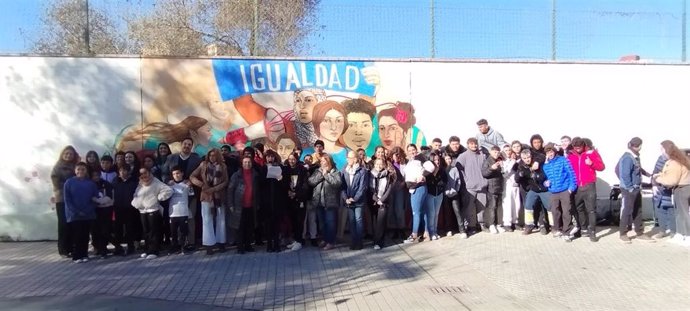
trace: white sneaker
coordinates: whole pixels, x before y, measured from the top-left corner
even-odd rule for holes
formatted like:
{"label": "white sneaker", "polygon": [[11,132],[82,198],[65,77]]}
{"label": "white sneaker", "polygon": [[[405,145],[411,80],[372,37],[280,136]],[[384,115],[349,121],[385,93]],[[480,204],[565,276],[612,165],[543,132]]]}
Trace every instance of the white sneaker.
{"label": "white sneaker", "polygon": [[453,232],[452,231],[448,231],[446,235],[448,237],[452,237],[453,236]]}
{"label": "white sneaker", "polygon": [[500,233],[504,233],[507,231],[502,227],[504,226],[497,226],[498,232]]}
{"label": "white sneaker", "polygon": [[438,240],[439,239],[438,235],[433,235],[431,238],[431,240]]}
{"label": "white sneaker", "polygon": [[81,263],[85,263],[89,261],[89,259],[87,258],[82,258],[81,261]]}
{"label": "white sneaker", "polygon": [[287,246],[292,250],[290,251],[297,251],[301,249],[302,248],[302,244],[298,242],[294,242],[291,246]]}
{"label": "white sneaker", "polygon": [[374,248],[374,250],[379,250],[382,248],[378,245],[375,245]]}
{"label": "white sneaker", "polygon": [[295,241],[285,246],[289,249],[292,249],[295,245],[297,242]]}
{"label": "white sneaker", "polygon": [[82,260],[80,259],[75,259],[77,260],[73,260],[73,263],[77,264],[82,263]]}
{"label": "white sneaker", "polygon": [[460,232],[459,237],[462,239],[467,239],[468,237],[467,233],[463,233],[465,232],[461,233]]}
{"label": "white sneaker", "polygon": [[159,258],[158,257],[158,256],[153,254],[149,254],[151,255],[148,255],[144,258],[148,260]]}
{"label": "white sneaker", "polygon": [[141,259],[145,259],[146,258],[148,254],[144,253],[143,252],[140,256]]}
{"label": "white sneaker", "polygon": [[492,225],[489,227],[489,231],[494,234],[498,234],[499,233],[496,227],[496,225]]}
{"label": "white sneaker", "polygon": [[411,236],[410,236],[405,240],[404,239],[403,244],[411,244],[416,242],[416,239]]}

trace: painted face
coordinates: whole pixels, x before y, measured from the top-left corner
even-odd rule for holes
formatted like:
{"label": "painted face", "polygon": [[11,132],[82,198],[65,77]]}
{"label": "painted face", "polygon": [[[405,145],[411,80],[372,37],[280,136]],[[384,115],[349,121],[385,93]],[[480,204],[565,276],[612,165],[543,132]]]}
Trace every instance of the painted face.
{"label": "painted face", "polygon": [[393,117],[387,116],[382,116],[379,122],[379,135],[384,147],[389,150],[395,147],[402,147],[404,139],[404,132],[402,128],[399,124]]}
{"label": "painted face", "polygon": [[356,163],[358,159],[357,154],[353,151],[349,151],[347,154],[347,165],[351,167],[352,166]]}
{"label": "painted face", "polygon": [[62,160],[66,162],[70,162],[74,160],[75,154],[73,151],[68,149],[69,150],[65,150],[62,155]]}
{"label": "painted face", "polygon": [[75,167],[75,175],[79,178],[86,178],[87,176],[87,169],[85,166],[81,165]]}
{"label": "painted face", "polygon": [[173,179],[177,182],[178,182],[182,181],[184,177],[184,173],[183,172],[179,170],[176,170],[172,172]]}
{"label": "painted face", "polygon": [[308,91],[302,91],[295,97],[294,104],[295,111],[297,118],[300,123],[309,123],[312,121],[313,111],[314,106],[317,104],[317,98],[312,92]]}
{"label": "painted face", "polygon": [[208,146],[209,143],[211,138],[211,127],[209,123],[207,123],[201,127],[196,131],[197,143],[203,146]]}
{"label": "painted face", "polygon": [[383,171],[384,169],[384,163],[382,159],[377,159],[374,163],[374,168],[378,171]]}
{"label": "painted face", "polygon": [[416,156],[418,151],[417,150],[415,147],[411,146],[410,146],[406,149],[407,153],[408,160],[412,160]]}
{"label": "painted face", "polygon": [[375,156],[377,159],[381,159],[385,158],[385,149],[383,148],[377,148],[375,152]]}
{"label": "painted face", "polygon": [[160,145],[158,148],[158,153],[162,156],[166,156],[170,154],[171,153],[169,148],[165,145]]}
{"label": "painted face", "polygon": [[345,123],[345,119],[343,115],[336,110],[332,109],[325,114],[324,120],[319,124],[320,135],[322,139],[334,142],[338,140],[342,134],[344,129]]}
{"label": "painted face", "polygon": [[480,124],[482,125],[478,125],[478,127],[479,131],[483,134],[487,134],[489,130],[489,128],[488,124]]}
{"label": "painted face", "polygon": [[252,167],[252,163],[251,159],[247,158],[243,158],[242,163],[243,170],[244,169],[251,169]]}
{"label": "painted face", "polygon": [[189,139],[184,139],[186,140],[182,141],[182,153],[185,154],[189,154],[192,152],[193,142]]}
{"label": "painted face", "polygon": [[287,159],[294,150],[296,146],[296,144],[292,139],[286,138],[282,138],[278,143],[277,148],[277,152],[281,158],[282,159]]}
{"label": "painted face", "polygon": [[124,156],[124,160],[126,164],[132,165],[134,163],[135,159],[135,157],[133,153],[126,153]]}
{"label": "painted face", "polygon": [[478,146],[476,142],[472,141],[473,142],[468,142],[468,149],[474,152],[478,150]]}
{"label": "painted face", "polygon": [[143,168],[139,170],[139,176],[140,182],[146,185],[150,184],[152,178],[148,170]]}
{"label": "painted face", "polygon": [[143,166],[149,168],[155,167],[154,166],[155,164],[152,158],[148,157],[144,158]]}
{"label": "painted face", "polygon": [[354,112],[347,115],[348,127],[343,135],[343,139],[347,147],[354,150],[362,148],[363,149],[367,148],[371,140],[371,137],[373,133],[373,123],[369,115],[365,113]]}

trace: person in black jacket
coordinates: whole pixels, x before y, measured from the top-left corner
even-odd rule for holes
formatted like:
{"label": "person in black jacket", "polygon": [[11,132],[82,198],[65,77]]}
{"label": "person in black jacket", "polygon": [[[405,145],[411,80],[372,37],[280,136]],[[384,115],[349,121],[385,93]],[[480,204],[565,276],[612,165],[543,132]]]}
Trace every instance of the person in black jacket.
{"label": "person in black jacket", "polygon": [[96,219],[91,228],[92,243],[97,255],[104,259],[107,257],[107,246],[110,241],[111,243],[112,216],[113,212],[113,186],[105,180],[101,179],[101,173],[98,171],[91,171],[91,178],[96,184],[99,191],[99,195],[98,202],[96,202]]}
{"label": "person in black jacket", "polygon": [[396,181],[396,174],[395,169],[390,162],[386,161],[384,156],[373,160],[373,166],[370,172],[371,176],[369,185],[371,196],[371,200],[370,209],[374,226],[374,249],[378,250],[384,247],[385,235],[387,221],[387,217],[386,213],[392,199],[391,193]]}
{"label": "person in black jacket", "polygon": [[285,213],[285,205],[288,200],[288,192],[290,179],[286,174],[287,170],[281,165],[279,156],[275,151],[268,149],[265,153],[266,166],[262,167],[262,171],[261,175],[262,181],[261,186],[263,215],[265,216],[265,229],[267,241],[267,252],[280,252],[281,250],[279,235],[280,230],[280,221]]}
{"label": "person in black jacket", "polygon": [[[534,207],[539,199],[544,207],[548,207],[550,196],[548,189],[544,184],[546,177],[539,162],[533,161],[531,150],[523,150],[520,155],[522,160],[518,163],[517,172],[515,175],[515,180],[527,193],[525,199],[525,226],[524,235],[530,234],[534,228]],[[540,220],[540,230],[543,235],[548,234],[545,221]]]}
{"label": "person in black jacket", "polygon": [[[141,232],[141,228],[135,228],[140,224],[139,217],[139,213],[131,204],[135,192],[138,185],[138,181],[129,175],[130,167],[125,164],[118,167],[119,175],[114,181],[113,186],[114,203],[113,203],[115,219],[114,220],[114,236],[113,243],[115,247],[114,255],[129,255],[135,252],[134,242],[136,237],[137,232]],[[127,243],[127,251],[125,252],[122,247],[122,243]]]}
{"label": "person in black jacket", "polygon": [[308,177],[308,171],[299,160],[299,155],[294,152],[290,154],[285,162],[286,175],[289,181],[288,198],[288,211],[292,225],[293,243],[286,246],[293,251],[300,250],[304,243],[303,230],[306,214],[306,202],[310,197],[306,181]]}
{"label": "person in black jacket", "polygon": [[438,234],[438,218],[448,178],[447,174],[445,161],[439,152],[431,152],[429,159],[434,165],[434,171],[428,175],[426,179],[427,193],[425,200],[427,217],[426,226],[426,233],[429,237],[430,240],[437,240],[441,237]]}
{"label": "person in black jacket", "polygon": [[499,232],[499,226],[502,221],[502,206],[504,186],[503,167],[503,160],[500,153],[500,148],[497,146],[492,146],[489,151],[490,156],[487,159],[482,166],[482,176],[487,179],[488,185],[487,207],[484,216],[484,224],[491,233],[498,234]]}

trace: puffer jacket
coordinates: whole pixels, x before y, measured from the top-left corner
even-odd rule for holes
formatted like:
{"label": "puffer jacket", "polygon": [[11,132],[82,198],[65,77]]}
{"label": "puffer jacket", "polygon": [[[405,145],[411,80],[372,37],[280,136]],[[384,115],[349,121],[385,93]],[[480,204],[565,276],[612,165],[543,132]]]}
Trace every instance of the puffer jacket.
{"label": "puffer jacket", "polygon": [[544,165],[544,171],[546,176],[550,183],[549,187],[549,191],[553,193],[559,193],[567,190],[573,193],[577,188],[575,173],[569,161],[564,156],[557,156],[552,159],[547,161]]}
{"label": "puffer jacket", "polygon": [[313,207],[323,207],[328,209],[337,208],[340,206],[342,178],[340,172],[333,167],[326,175],[322,174],[321,170],[317,169],[308,179],[308,183],[313,189],[311,203]]}
{"label": "puffer jacket", "polygon": [[492,165],[494,165],[497,161],[493,157],[488,157],[482,165],[482,173],[483,177],[487,179],[488,188],[488,192],[491,194],[499,195],[503,193],[504,189],[504,179],[501,165],[496,169],[492,169]]}

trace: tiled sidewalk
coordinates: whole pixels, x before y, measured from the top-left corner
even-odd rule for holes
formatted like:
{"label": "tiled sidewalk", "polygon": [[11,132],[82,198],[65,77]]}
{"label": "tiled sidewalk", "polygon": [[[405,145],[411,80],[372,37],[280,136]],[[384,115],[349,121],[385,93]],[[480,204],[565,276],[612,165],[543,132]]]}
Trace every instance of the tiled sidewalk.
{"label": "tiled sidewalk", "polygon": [[[351,251],[345,246],[326,252],[307,247],[297,252],[236,254],[232,252],[207,256],[202,253],[161,257],[151,261],[117,257],[77,265],[57,256],[55,242],[15,243],[0,243],[0,300],[39,296],[60,297],[129,297],[249,310],[465,310],[648,310],[662,307],[666,310],[681,310],[690,308],[690,249],[664,242],[650,243],[634,241],[632,245],[620,244],[616,234],[604,236],[598,244],[583,238],[570,243],[537,234],[525,237],[516,232],[498,235],[480,234],[465,241],[454,237],[412,245],[394,245],[379,251],[371,249]],[[602,236],[610,231],[604,228]]]}

